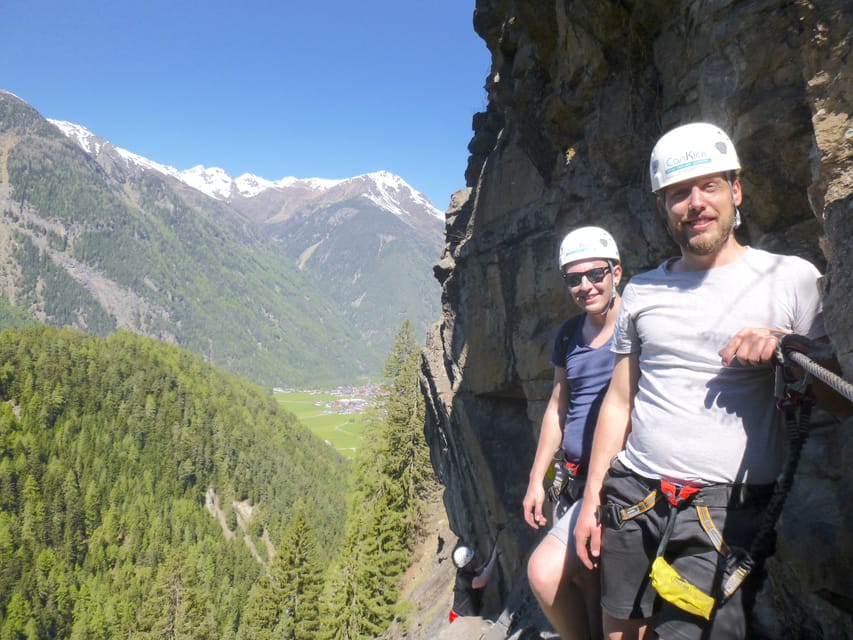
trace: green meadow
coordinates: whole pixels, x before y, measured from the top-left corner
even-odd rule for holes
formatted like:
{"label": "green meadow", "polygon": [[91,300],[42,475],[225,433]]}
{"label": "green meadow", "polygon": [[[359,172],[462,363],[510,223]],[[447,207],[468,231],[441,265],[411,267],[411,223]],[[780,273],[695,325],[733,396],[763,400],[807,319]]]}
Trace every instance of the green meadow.
{"label": "green meadow", "polygon": [[360,411],[347,412],[346,405],[355,398],[328,393],[297,391],[295,392],[276,392],[274,396],[281,405],[296,416],[303,424],[317,436],[331,445],[344,457],[351,459],[361,442],[364,414]]}

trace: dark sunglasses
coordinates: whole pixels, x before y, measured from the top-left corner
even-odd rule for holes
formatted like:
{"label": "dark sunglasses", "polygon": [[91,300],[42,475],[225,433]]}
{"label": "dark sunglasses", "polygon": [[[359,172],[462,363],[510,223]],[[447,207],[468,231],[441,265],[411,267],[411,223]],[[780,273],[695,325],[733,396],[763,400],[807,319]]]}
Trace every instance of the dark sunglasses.
{"label": "dark sunglasses", "polygon": [[591,283],[596,284],[601,283],[610,271],[609,267],[598,267],[585,272],[575,273],[563,273],[561,274],[564,280],[569,287],[576,287],[580,285],[585,276]]}

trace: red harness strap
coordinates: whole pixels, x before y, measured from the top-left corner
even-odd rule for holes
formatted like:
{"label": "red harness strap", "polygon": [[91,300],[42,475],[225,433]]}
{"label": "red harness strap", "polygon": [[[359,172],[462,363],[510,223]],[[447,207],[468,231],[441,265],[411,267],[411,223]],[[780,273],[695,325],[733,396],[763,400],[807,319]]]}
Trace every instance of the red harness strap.
{"label": "red harness strap", "polygon": [[661,492],[665,495],[672,506],[679,507],[680,503],[687,500],[700,491],[701,487],[687,486],[681,486],[665,480],[660,480]]}
{"label": "red harness strap", "polygon": [[566,461],[564,463],[564,468],[568,471],[570,475],[574,477],[578,476],[581,470],[581,463],[577,462],[578,463]]}

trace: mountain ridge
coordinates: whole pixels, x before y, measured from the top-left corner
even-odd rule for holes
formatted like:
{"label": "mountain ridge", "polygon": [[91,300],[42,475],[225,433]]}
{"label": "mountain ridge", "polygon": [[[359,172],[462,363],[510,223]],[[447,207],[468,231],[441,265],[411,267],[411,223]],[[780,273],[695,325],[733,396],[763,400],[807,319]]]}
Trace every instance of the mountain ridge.
{"label": "mountain ridge", "polygon": [[[330,385],[362,381],[378,375],[387,349],[403,320],[409,318],[424,332],[438,314],[439,297],[430,269],[440,250],[444,224],[391,174],[379,174],[337,182],[294,182],[286,189],[266,189],[254,197],[213,198],[152,161],[120,149],[82,127],[58,128],[17,96],[0,91],[0,286],[13,306],[48,324],[77,327],[103,336],[118,327],[174,343],[202,355],[221,368],[269,386],[309,384]],[[17,321],[4,311],[2,321],[6,327]],[[402,215],[382,199],[395,198]]]}
{"label": "mountain ridge", "polygon": [[[206,167],[200,164],[185,170],[176,169],[117,146],[94,133],[85,126],[62,120],[46,119],[68,137],[74,140],[88,153],[97,155],[105,145],[109,145],[128,161],[175,178],[213,198],[227,201],[235,197],[252,198],[270,189],[283,191],[292,188],[305,188],[321,193],[351,182],[370,181],[381,195],[388,196],[390,191],[408,192],[408,197],[436,218],[443,221],[443,212],[436,208],[428,198],[413,188],[400,177],[386,170],[381,170],[342,179],[284,177],[274,181],[249,173],[234,177],[219,167]],[[408,215],[407,211],[403,210],[389,198],[367,195],[375,203],[398,215]]]}

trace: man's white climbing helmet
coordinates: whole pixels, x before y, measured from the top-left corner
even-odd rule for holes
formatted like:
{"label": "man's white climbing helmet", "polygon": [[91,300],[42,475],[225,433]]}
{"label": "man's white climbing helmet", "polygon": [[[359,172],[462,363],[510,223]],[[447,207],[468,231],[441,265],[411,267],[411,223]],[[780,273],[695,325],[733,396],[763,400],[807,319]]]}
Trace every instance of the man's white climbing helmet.
{"label": "man's white climbing helmet", "polygon": [[559,267],[561,271],[568,263],[581,260],[598,259],[619,262],[620,258],[616,242],[608,232],[601,228],[593,226],[589,226],[576,229],[565,236],[560,245],[559,254]]}
{"label": "man's white climbing helmet", "polygon": [[680,126],[670,131],[660,138],[651,153],[649,168],[652,192],[657,192],[671,184],[706,175],[740,170],[741,166],[734,146],[728,135],[715,125],[700,122]]}
{"label": "man's white climbing helmet", "polygon": [[467,546],[461,545],[455,548],[452,555],[453,562],[457,568],[463,568],[469,564],[473,560],[475,553],[473,549]]}

